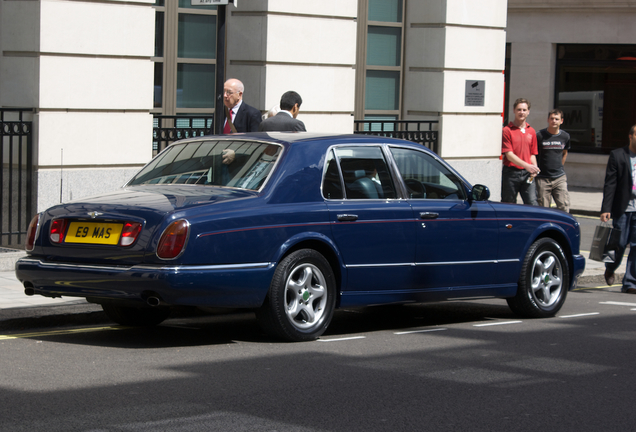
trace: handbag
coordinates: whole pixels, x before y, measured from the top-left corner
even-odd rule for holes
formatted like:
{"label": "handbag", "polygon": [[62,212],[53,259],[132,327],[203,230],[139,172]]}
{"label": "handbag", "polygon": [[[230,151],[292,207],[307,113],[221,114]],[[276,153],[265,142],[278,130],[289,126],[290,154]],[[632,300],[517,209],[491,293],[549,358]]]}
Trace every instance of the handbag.
{"label": "handbag", "polygon": [[590,250],[589,259],[607,263],[612,263],[616,261],[616,251],[618,250],[620,242],[621,230],[617,228],[613,228],[608,224],[602,224],[597,226],[596,226],[591,247]]}

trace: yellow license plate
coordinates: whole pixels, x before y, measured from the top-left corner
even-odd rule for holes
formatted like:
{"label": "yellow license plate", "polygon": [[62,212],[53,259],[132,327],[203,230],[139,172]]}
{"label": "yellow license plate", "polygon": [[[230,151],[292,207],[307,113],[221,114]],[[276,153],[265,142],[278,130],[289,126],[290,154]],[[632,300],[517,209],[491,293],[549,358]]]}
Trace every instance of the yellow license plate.
{"label": "yellow license plate", "polygon": [[114,245],[118,244],[123,225],[124,224],[112,223],[80,222],[71,222],[66,235],[65,243],[107,244],[108,245]]}

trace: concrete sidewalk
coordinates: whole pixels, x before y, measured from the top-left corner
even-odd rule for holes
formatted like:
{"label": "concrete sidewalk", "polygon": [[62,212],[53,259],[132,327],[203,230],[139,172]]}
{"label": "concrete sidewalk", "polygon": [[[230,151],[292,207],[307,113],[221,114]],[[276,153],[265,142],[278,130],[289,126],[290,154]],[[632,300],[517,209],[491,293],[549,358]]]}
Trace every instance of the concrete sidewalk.
{"label": "concrete sidewalk", "polygon": [[[0,248],[0,323],[19,317],[23,319],[59,314],[90,313],[95,313],[101,310],[100,306],[87,303],[85,299],[69,297],[57,298],[49,298],[37,295],[29,297],[24,294],[24,288],[16,278],[13,269],[16,261],[26,253],[4,248]],[[599,216],[602,198],[602,191],[573,188],[570,192],[571,200],[571,213],[575,215]],[[605,285],[604,276],[604,264],[587,259],[585,271],[579,281],[579,285],[588,285],[592,284]],[[619,284],[625,271],[625,259],[616,273],[616,280]],[[583,255],[587,258],[589,251],[582,251]]]}

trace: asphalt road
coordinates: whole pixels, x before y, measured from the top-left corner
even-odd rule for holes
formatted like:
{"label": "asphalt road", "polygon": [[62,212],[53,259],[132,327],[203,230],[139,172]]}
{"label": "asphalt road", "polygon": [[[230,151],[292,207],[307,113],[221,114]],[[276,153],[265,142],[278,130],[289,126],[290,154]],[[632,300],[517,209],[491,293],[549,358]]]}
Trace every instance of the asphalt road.
{"label": "asphalt road", "polygon": [[263,336],[250,312],[222,316],[170,319],[157,328],[137,329],[104,325],[7,332],[0,335],[0,431],[414,431],[623,431],[632,429],[636,416],[630,406],[636,380],[634,367],[636,297],[605,288],[571,292],[557,318],[537,320],[517,319],[503,301],[495,300],[339,310],[327,333],[318,341],[307,343],[280,343]]}

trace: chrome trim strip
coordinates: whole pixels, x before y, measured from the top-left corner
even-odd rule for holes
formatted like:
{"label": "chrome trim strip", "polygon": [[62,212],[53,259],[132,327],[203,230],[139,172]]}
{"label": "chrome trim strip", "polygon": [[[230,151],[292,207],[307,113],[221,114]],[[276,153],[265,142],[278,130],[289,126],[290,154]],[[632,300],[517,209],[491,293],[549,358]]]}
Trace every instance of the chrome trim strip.
{"label": "chrome trim strip", "polygon": [[419,263],[415,263],[416,266],[422,266],[445,265],[456,265],[489,264],[510,263],[514,263],[519,262],[519,259],[508,259],[504,260],[486,260],[468,261],[446,262],[433,262]]}
{"label": "chrome trim strip", "polygon": [[156,266],[146,264],[142,265],[128,266],[114,266],[64,263],[51,262],[47,262],[31,258],[24,258],[19,260],[21,263],[36,265],[43,267],[54,268],[67,268],[81,270],[114,271],[118,272],[151,270],[156,271],[182,272],[187,271],[222,270],[256,269],[263,268],[267,268],[273,265],[273,262],[238,264],[210,265],[195,265],[173,266],[156,265]]}
{"label": "chrome trim strip", "polygon": [[446,262],[437,262],[415,263],[396,263],[374,264],[363,264],[345,265],[346,268],[359,268],[382,267],[397,267],[412,266],[416,266],[455,265],[482,264],[518,263],[521,260],[517,259],[507,259],[505,260],[488,260],[468,261]]}
{"label": "chrome trim strip", "polygon": [[272,263],[268,262],[262,263],[236,264],[212,265],[198,265],[172,266],[174,267],[162,266],[140,265],[132,267],[132,270],[155,270],[159,269],[163,271],[171,271],[175,272],[194,271],[217,270],[229,270],[254,269],[267,268],[273,265]]}
{"label": "chrome trim strip", "polygon": [[68,268],[72,268],[90,270],[115,271],[127,271],[132,268],[128,266],[115,266],[79,264],[74,264],[54,262],[47,262],[36,259],[28,258],[24,258],[17,261],[20,263],[32,264],[37,265],[43,267]]}
{"label": "chrome trim strip", "polygon": [[416,264],[412,263],[386,263],[382,264],[361,264],[345,265],[346,268],[360,268],[381,267],[400,267],[413,266]]}

